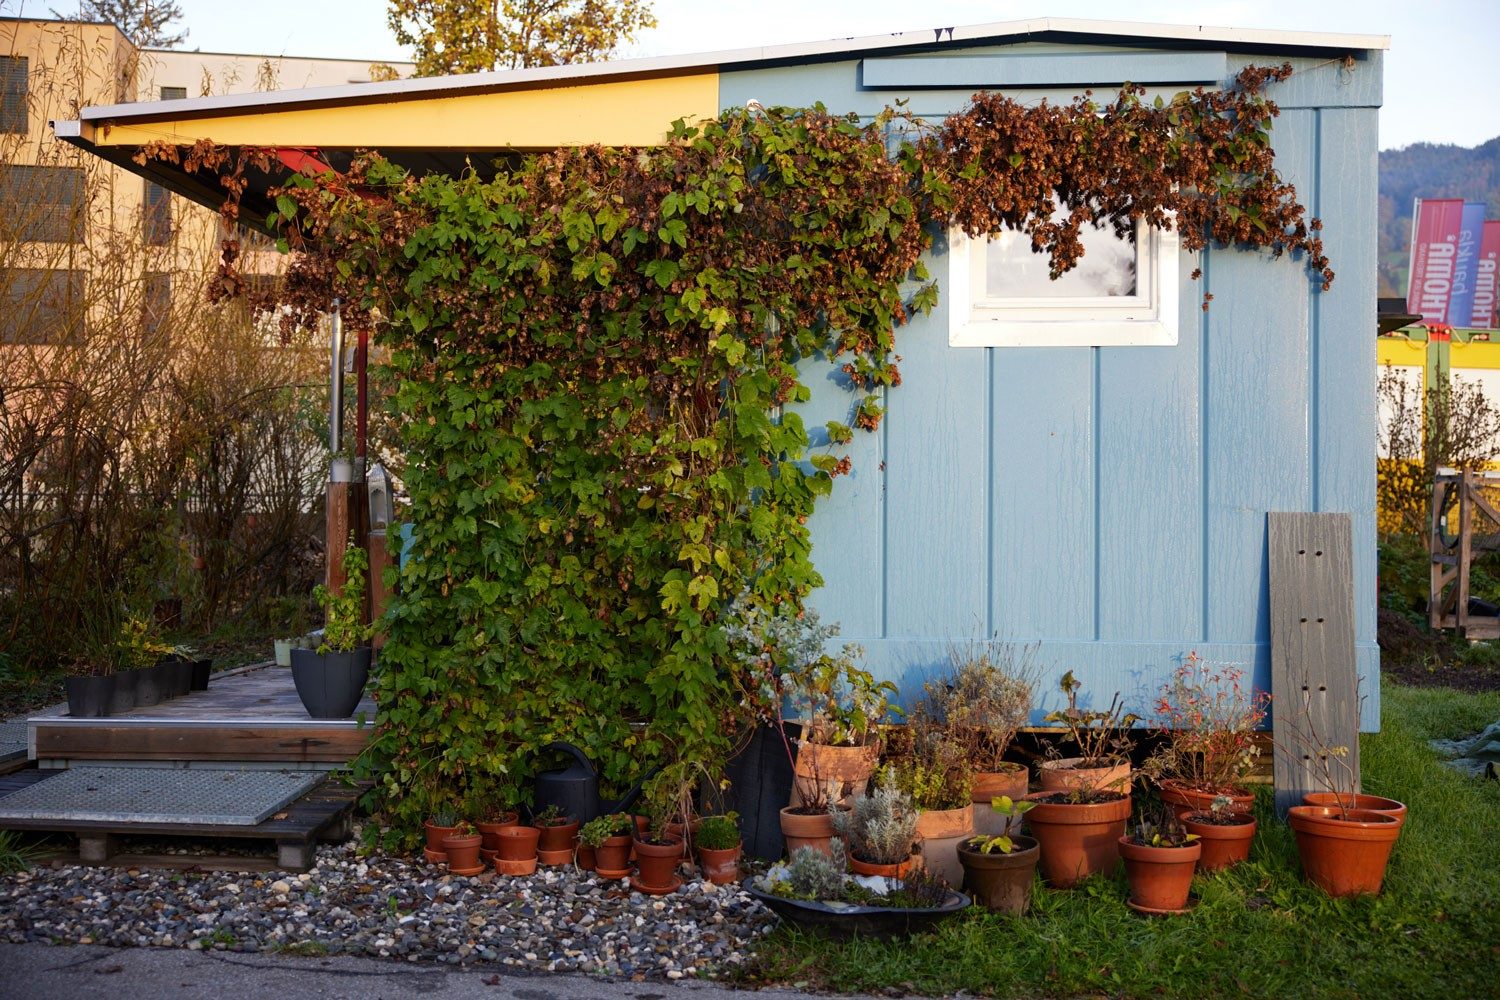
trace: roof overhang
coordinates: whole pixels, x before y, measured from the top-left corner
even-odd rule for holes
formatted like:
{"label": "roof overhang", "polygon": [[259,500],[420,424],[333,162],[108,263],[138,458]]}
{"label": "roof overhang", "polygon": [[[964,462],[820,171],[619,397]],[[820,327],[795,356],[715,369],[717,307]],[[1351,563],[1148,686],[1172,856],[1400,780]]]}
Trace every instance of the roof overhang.
{"label": "roof overhang", "polygon": [[[78,120],[55,122],[55,135],[200,203],[216,208],[224,196],[213,177],[196,177],[166,163],[135,164],[133,156],[155,140],[185,145],[204,139],[229,146],[319,150],[328,162],[339,167],[356,149],[371,148],[417,171],[459,172],[471,165],[486,170],[498,154],[582,145],[638,146],[660,144],[675,120],[714,117],[720,112],[720,74],[778,66],[958,50],[982,45],[1038,41],[1287,55],[1353,55],[1389,47],[1389,37],[1044,18],[657,58],[84,108]],[[243,221],[256,226],[269,208],[266,193],[281,177],[254,177],[242,203]]]}

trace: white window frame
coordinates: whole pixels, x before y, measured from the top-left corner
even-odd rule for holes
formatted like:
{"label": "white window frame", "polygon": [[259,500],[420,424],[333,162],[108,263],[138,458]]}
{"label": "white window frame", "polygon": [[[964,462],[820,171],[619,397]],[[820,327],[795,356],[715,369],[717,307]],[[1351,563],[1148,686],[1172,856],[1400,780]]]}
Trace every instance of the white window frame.
{"label": "white window frame", "polygon": [[949,232],[950,347],[1172,346],[1178,344],[1180,243],[1176,230],[1155,229],[1142,222],[1137,224],[1137,295],[1126,296],[984,299],[987,239],[971,239],[956,227]]}

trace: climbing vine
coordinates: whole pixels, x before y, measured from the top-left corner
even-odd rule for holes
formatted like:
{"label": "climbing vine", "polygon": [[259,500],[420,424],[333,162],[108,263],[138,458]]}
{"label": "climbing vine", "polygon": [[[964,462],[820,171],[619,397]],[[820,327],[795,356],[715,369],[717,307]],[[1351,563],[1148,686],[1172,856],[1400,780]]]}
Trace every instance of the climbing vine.
{"label": "climbing vine", "polygon": [[[350,322],[370,324],[388,352],[415,533],[377,671],[380,725],[368,762],[381,781],[383,814],[395,836],[409,837],[435,803],[518,798],[544,744],[563,738],[591,749],[607,783],[622,786],[656,762],[722,760],[755,713],[761,685],[728,656],[724,627],[738,600],[795,608],[818,583],[806,520],[851,462],[842,450],[857,430],[879,427],[884,393],[901,384],[896,332],[938,300],[921,262],[936,230],[956,225],[975,237],[1019,229],[1061,274],[1079,261],[1081,226],[1107,226],[1128,237],[1138,221],[1179,229],[1189,250],[1216,242],[1300,253],[1323,288],[1333,277],[1316,229],[1274,165],[1266,85],[1291,70],[1248,68],[1232,87],[1147,104],[1133,87],[1102,107],[1086,96],[1070,104],[1030,107],[985,94],[934,129],[896,108],[867,123],[815,109],[730,110],[714,121],[678,124],[660,148],[568,149],[522,157],[494,173],[417,177],[370,153],[345,172],[300,173],[279,192],[271,224],[297,253],[288,282],[288,322],[306,321],[340,296]],[[848,418],[809,429],[796,408],[829,373],[851,393]],[[207,145],[169,153],[234,179],[247,161]]]}

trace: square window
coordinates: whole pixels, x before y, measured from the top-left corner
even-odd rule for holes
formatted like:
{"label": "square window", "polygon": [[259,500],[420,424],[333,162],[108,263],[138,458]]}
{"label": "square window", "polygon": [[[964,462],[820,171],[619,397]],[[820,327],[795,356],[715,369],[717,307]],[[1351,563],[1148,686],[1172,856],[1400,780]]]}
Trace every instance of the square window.
{"label": "square window", "polygon": [[28,57],[0,56],[0,133],[23,134],[28,133],[29,119],[29,61]]}
{"label": "square window", "polygon": [[949,238],[950,345],[959,347],[1171,345],[1177,343],[1179,244],[1176,231],[1155,230],[1139,224],[1134,239],[1117,237],[1111,228],[1084,227],[1080,236],[1085,250],[1076,267],[1052,281],[1049,255],[1032,251],[1029,235],[1009,230],[992,239],[975,240],[954,229]]}

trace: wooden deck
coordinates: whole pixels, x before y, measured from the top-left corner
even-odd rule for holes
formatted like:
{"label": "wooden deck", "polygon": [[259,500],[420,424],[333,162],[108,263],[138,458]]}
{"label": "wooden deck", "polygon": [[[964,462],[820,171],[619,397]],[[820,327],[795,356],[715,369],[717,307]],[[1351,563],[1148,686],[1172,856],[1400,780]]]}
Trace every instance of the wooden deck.
{"label": "wooden deck", "polygon": [[[330,779],[266,820],[254,826],[189,823],[132,823],[11,819],[0,821],[0,829],[70,833],[78,835],[79,853],[62,855],[54,860],[77,863],[131,867],[144,866],[207,869],[304,871],[312,866],[318,840],[338,841],[348,838],[355,801],[370,787],[369,783],[349,784]],[[121,853],[121,837],[144,835],[267,841],[276,851],[274,860],[268,857]],[[0,777],[0,797],[61,772],[32,769]]]}
{"label": "wooden deck", "polygon": [[374,703],[367,695],[352,720],[310,720],[297,695],[289,669],[265,666],[214,676],[208,689],[108,718],[73,719],[63,705],[28,719],[30,759],[40,762],[90,761],[145,761],[343,764],[358,756],[373,735]]}

